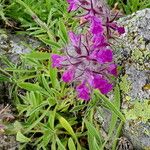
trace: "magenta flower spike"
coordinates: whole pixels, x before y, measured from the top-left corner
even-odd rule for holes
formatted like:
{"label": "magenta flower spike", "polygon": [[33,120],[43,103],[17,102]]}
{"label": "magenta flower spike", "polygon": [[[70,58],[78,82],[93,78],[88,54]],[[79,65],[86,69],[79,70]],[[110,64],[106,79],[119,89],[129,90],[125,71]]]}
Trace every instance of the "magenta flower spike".
{"label": "magenta flower spike", "polygon": [[[117,16],[117,13],[114,18],[108,13],[106,8],[104,11],[102,6],[98,5],[98,0],[66,0],[69,4],[68,10],[71,11],[78,10],[76,9],[81,8],[84,12],[81,19],[81,26],[78,31],[78,35],[70,30],[69,35],[70,41],[63,50],[65,56],[61,56],[56,54],[52,54],[51,59],[52,57],[52,67],[57,67],[58,69],[65,70],[62,75],[62,80],[67,83],[71,84],[73,82],[75,83],[77,95],[79,99],[80,98],[86,101],[90,100],[90,96],[94,89],[98,89],[102,94],[106,94],[113,89],[113,85],[111,79],[112,76],[117,77],[118,73],[117,70],[117,66],[114,62],[113,57],[113,52],[110,47],[109,39],[113,37],[113,31],[120,33],[117,35],[125,33],[124,27],[119,26],[114,21]],[[85,24],[86,27],[85,30],[82,28]],[[84,18],[84,23],[82,20]]]}
{"label": "magenta flower spike", "polygon": [[125,28],[123,27],[117,27],[117,30],[120,35],[125,33]]}
{"label": "magenta flower spike", "polygon": [[98,34],[100,35],[94,35],[93,38],[93,42],[94,48],[98,48],[108,46],[108,44],[106,40],[106,39],[103,34]]}
{"label": "magenta flower spike", "polygon": [[99,90],[100,90],[102,94],[106,94],[110,92],[113,88],[113,85],[109,83],[106,84],[99,88]]}
{"label": "magenta flower spike", "polygon": [[71,41],[73,45],[73,46],[78,47],[80,46],[81,39],[81,35],[78,35],[73,32],[69,32],[69,36]]}
{"label": "magenta flower spike", "polygon": [[116,22],[111,22],[109,23],[108,21],[107,26],[115,31],[117,31],[120,35],[125,33],[125,28],[123,27],[118,26]]}

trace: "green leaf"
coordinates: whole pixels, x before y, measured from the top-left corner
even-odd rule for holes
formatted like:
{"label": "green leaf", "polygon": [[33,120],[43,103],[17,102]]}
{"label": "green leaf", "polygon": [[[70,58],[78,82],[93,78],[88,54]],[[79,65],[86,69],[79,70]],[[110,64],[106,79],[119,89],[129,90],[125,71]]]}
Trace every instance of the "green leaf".
{"label": "green leaf", "polygon": [[35,108],[31,110],[27,115],[27,116],[31,116],[33,113],[38,112],[40,112],[38,111],[42,109],[41,108],[47,105],[47,102],[43,101],[41,104],[36,107],[33,107]]}
{"label": "green leaf", "polygon": [[61,116],[59,114],[58,119],[60,123],[67,132],[68,130],[68,132],[77,142],[77,138],[71,126],[67,120]]}
{"label": "green leaf", "polygon": [[21,69],[11,68],[7,68],[4,70],[9,71],[21,73],[22,73],[26,72],[24,73],[31,72],[35,72],[36,70],[29,69],[31,70]]}
{"label": "green leaf", "polygon": [[9,78],[5,76],[1,75],[0,76],[0,82],[9,81]]}
{"label": "green leaf", "polygon": [[69,111],[71,112],[79,111],[82,110],[86,105],[87,107],[86,103],[85,105],[81,105],[75,106]]}
{"label": "green leaf", "polygon": [[57,136],[56,142],[57,140],[58,150],[66,150],[64,146],[61,141],[60,141],[58,137]]}
{"label": "green leaf", "polygon": [[95,137],[93,137],[93,143],[92,141],[93,147],[93,149],[91,150],[102,150],[100,144],[99,146]]}
{"label": "green leaf", "polygon": [[64,24],[64,21],[60,19],[59,22],[60,35],[67,44],[68,41],[68,35],[67,30]]}
{"label": "green leaf", "polygon": [[44,89],[37,84],[30,83],[26,82],[21,82],[17,84],[19,87],[29,91],[35,91],[33,92],[38,91],[48,96],[50,96],[50,94]]}
{"label": "green leaf", "polygon": [[98,132],[97,129],[92,125],[94,124],[92,124],[86,120],[85,123],[88,130],[88,133],[93,137],[95,137],[98,142],[99,147],[103,146],[102,145],[102,138],[100,136],[99,130]]}
{"label": "green leaf", "polygon": [[77,149],[80,150],[81,150],[81,147],[79,143],[76,135],[73,130],[71,126],[67,120],[61,116],[57,114],[58,119],[63,128],[74,138],[77,144]]}
{"label": "green leaf", "polygon": [[44,111],[44,113],[35,121],[25,130],[25,133],[27,133],[39,123],[40,123],[41,120],[45,117],[48,112],[50,108],[49,106],[48,109]]}
{"label": "green leaf", "polygon": [[[120,92],[119,87],[117,84],[114,90],[114,98],[113,103],[115,107],[119,110],[120,110],[120,100],[121,102],[120,97]],[[111,135],[114,130],[115,130],[117,121],[117,117],[113,112],[111,119],[109,127],[109,131],[108,136],[110,134]]]}
{"label": "green leaf", "polygon": [[76,148],[72,138],[69,138],[68,143],[69,150],[76,150]]}
{"label": "green leaf", "polygon": [[126,120],[124,116],[114,105],[106,96],[102,94],[97,90],[95,90],[95,93],[97,96],[98,97],[104,101],[104,103],[108,106],[109,110],[119,117],[124,123],[125,121]]}
{"label": "green leaf", "polygon": [[[109,139],[112,138],[112,135],[114,131],[116,131],[117,126],[118,118],[114,113],[112,113],[111,118],[111,120],[109,124],[109,128],[107,138],[106,138],[104,143],[103,144],[102,148],[104,148]],[[114,98],[113,103],[115,107],[119,110],[120,108],[120,90],[118,85],[116,85],[116,87],[114,89]]]}
{"label": "green leaf", "polygon": [[124,123],[124,122],[121,121],[118,127],[117,128],[115,138],[114,136],[113,140],[114,138],[112,146],[112,150],[116,150],[116,147],[118,139],[121,133],[122,127]]}
{"label": "green leaf", "polygon": [[18,86],[29,91],[41,91],[42,88],[38,85],[36,84],[24,82],[21,83],[21,82],[17,84]]}
{"label": "green leaf", "polygon": [[39,52],[31,52],[33,53],[25,54],[24,57],[40,60],[45,60],[50,59],[50,54],[49,53]]}
{"label": "green leaf", "polygon": [[52,46],[56,48],[61,48],[61,46],[57,43],[53,41],[52,41],[49,39],[44,38],[42,37],[43,38],[39,37],[38,38],[47,45]]}
{"label": "green leaf", "polygon": [[18,131],[16,136],[16,140],[22,143],[27,143],[31,141],[31,139],[26,137],[27,136],[25,136],[19,131]]}
{"label": "green leaf", "polygon": [[58,107],[55,107],[55,109],[53,111],[49,111],[49,113],[48,124],[51,129],[54,130],[55,122],[56,109]]}
{"label": "green leaf", "polygon": [[49,73],[52,84],[52,87],[57,90],[60,90],[60,82],[58,80],[57,73],[57,69],[56,68],[52,68],[52,66],[50,63],[49,68]]}
{"label": "green leaf", "polygon": [[46,91],[50,93],[50,88],[48,84],[48,81],[46,79],[44,74],[42,74],[42,82],[44,86],[45,90],[48,90]]}
{"label": "green leaf", "polygon": [[21,123],[17,121],[15,121],[14,126],[14,130],[19,132],[19,131],[23,129],[23,127]]}

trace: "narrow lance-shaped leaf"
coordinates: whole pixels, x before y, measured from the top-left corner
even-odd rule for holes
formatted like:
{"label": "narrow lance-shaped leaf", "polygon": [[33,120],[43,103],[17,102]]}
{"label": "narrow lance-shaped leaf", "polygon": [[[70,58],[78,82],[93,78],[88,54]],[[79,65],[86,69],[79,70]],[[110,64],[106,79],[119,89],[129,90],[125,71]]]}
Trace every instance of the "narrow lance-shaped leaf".
{"label": "narrow lance-shaped leaf", "polygon": [[16,136],[16,140],[22,143],[27,143],[31,141],[31,139],[26,137],[27,136],[25,136],[19,131],[18,131]]}
{"label": "narrow lance-shaped leaf", "polygon": [[114,105],[106,96],[102,94],[97,90],[95,90],[95,95],[96,93],[97,97],[101,98],[106,104],[110,110],[111,111],[117,115],[121,120],[125,122],[125,120],[126,120],[124,116]]}
{"label": "narrow lance-shaped leaf", "polygon": [[72,138],[69,138],[68,143],[69,150],[76,150],[75,143],[74,143]]}

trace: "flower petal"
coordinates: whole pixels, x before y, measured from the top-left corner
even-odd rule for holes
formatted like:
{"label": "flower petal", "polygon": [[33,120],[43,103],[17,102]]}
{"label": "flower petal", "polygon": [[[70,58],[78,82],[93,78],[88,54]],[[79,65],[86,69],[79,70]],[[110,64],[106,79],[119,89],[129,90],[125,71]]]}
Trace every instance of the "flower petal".
{"label": "flower petal", "polygon": [[90,99],[90,91],[88,87],[83,83],[79,85],[76,87],[77,94],[78,92],[78,97],[87,101],[88,100]]}
{"label": "flower petal", "polygon": [[108,68],[108,73],[109,73],[115,76],[116,78],[118,74],[117,69],[117,65],[115,64],[110,64]]}
{"label": "flower petal", "polygon": [[91,24],[90,31],[94,34],[99,34],[103,32],[103,30],[102,23],[100,19],[94,16],[92,17],[91,18]]}
{"label": "flower petal", "polygon": [[92,41],[93,39],[94,48],[97,48],[107,46],[108,44],[106,41],[106,37],[105,39],[104,35],[100,34],[96,35],[94,35]]}
{"label": "flower petal", "polygon": [[102,94],[106,94],[111,91],[113,86],[111,85],[113,84],[111,84],[105,79],[101,76],[99,75],[95,75],[92,81],[92,85],[95,89],[99,89],[100,90]]}
{"label": "flower petal", "polygon": [[74,77],[75,73],[75,69],[74,68],[70,68],[64,72],[62,76],[62,80],[67,83],[72,81]]}
{"label": "flower petal", "polygon": [[102,63],[111,62],[112,62],[113,56],[112,50],[108,49],[104,50],[99,50],[99,52],[97,54],[97,61],[102,64]]}
{"label": "flower petal", "polygon": [[61,67],[62,66],[62,62],[66,59],[64,57],[56,54],[51,54],[52,64],[53,69],[55,67]]}

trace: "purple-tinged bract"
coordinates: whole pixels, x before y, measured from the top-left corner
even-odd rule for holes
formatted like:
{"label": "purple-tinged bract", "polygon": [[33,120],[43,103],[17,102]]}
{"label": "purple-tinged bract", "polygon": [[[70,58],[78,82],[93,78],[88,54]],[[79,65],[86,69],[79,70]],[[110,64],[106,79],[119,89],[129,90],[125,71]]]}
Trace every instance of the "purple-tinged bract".
{"label": "purple-tinged bract", "polygon": [[69,2],[69,6],[68,11],[70,11],[68,12],[73,11],[75,10],[79,7],[77,6],[78,0],[67,0],[68,4]]}

